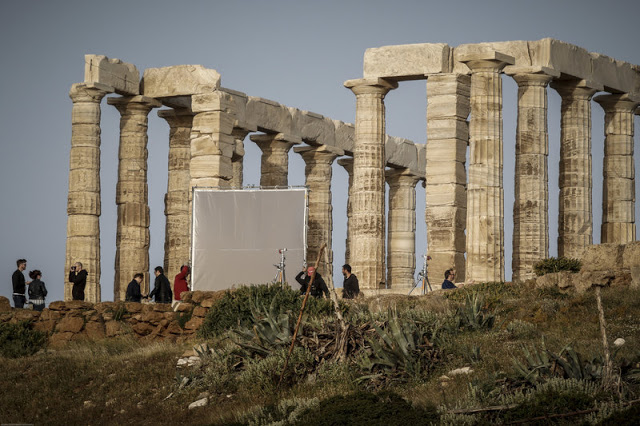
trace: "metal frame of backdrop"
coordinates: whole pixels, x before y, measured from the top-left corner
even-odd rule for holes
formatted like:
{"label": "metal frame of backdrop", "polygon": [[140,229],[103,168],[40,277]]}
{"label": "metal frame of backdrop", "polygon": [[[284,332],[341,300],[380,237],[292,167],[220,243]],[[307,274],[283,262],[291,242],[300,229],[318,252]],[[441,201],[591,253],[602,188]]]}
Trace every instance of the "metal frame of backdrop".
{"label": "metal frame of backdrop", "polygon": [[[231,285],[221,288],[200,288],[197,281],[201,278],[198,272],[198,256],[193,252],[197,249],[196,226],[198,221],[196,213],[197,203],[199,199],[197,193],[205,192],[218,193],[253,193],[257,192],[261,193],[278,192],[304,192],[303,220],[302,239],[301,243],[302,249],[302,262],[306,262],[307,250],[308,212],[309,198],[309,189],[305,186],[271,187],[256,187],[250,186],[241,188],[195,187],[192,190],[192,217],[190,253],[190,257],[192,272],[192,290],[219,290],[227,288],[231,288]],[[267,283],[272,279],[275,268],[274,264],[270,271],[264,275],[264,279],[259,283]],[[300,265],[293,263],[288,259],[287,264],[297,272]],[[274,263],[279,262],[279,255],[276,250],[274,253]],[[258,284],[255,282],[238,282],[233,285],[246,284]],[[286,251],[289,255],[294,254],[290,251]],[[295,274],[289,273],[288,276],[291,277]]]}

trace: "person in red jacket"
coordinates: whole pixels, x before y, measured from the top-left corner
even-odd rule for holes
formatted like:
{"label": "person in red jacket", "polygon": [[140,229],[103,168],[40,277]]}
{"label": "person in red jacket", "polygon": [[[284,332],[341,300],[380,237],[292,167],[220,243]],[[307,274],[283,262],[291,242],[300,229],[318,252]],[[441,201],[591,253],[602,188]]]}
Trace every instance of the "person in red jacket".
{"label": "person in red jacket", "polygon": [[174,282],[174,292],[175,300],[180,301],[181,299],[181,293],[184,292],[189,291],[187,280],[187,277],[190,273],[190,268],[186,265],[182,265],[180,271],[176,276]]}

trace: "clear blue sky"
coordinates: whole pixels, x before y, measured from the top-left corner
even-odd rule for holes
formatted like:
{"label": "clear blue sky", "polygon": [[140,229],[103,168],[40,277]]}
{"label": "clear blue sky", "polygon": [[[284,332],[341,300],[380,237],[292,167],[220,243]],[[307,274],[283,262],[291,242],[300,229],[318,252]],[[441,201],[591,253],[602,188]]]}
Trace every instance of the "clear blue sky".
{"label": "clear blue sky", "polygon": [[[27,257],[30,269],[41,269],[50,292],[49,301],[62,299],[63,292],[71,102],[67,95],[71,84],[83,81],[83,55],[91,52],[134,63],[139,69],[184,64],[199,64],[220,71],[223,86],[352,123],[355,117],[355,96],[341,85],[344,81],[362,76],[362,59],[365,48],[404,43],[444,42],[452,46],[486,41],[529,40],[551,37],[640,65],[637,31],[640,3],[636,1],[402,1],[127,1],[0,1],[0,37],[3,57],[0,78],[0,191],[3,200],[0,216],[0,295],[11,297],[10,278],[17,258]],[[102,101],[102,299],[112,300],[116,211],[115,206],[119,113]],[[151,213],[151,267],[162,264],[164,236],[163,199],[167,183],[168,125],[152,113],[149,124],[149,194]],[[387,97],[387,133],[425,143],[425,81],[403,83]],[[505,243],[507,274],[510,278],[516,97],[516,84],[508,77],[504,78]],[[560,100],[556,92],[549,90],[551,255],[556,255],[557,187]],[[603,112],[593,103],[594,241],[599,243],[602,191]],[[334,170],[334,264],[342,264],[345,238],[346,174],[338,165]],[[248,140],[244,184],[259,183],[259,150]],[[424,253],[426,243],[424,217],[424,188],[417,187],[417,255]],[[290,154],[290,185],[304,184],[303,162],[297,154]],[[636,153],[636,170],[640,166]]]}

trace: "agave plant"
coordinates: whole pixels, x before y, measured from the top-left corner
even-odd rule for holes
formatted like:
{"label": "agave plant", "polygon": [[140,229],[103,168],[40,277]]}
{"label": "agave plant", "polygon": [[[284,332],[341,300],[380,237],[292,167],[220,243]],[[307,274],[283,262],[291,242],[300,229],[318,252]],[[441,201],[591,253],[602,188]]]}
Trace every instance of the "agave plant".
{"label": "agave plant", "polygon": [[374,326],[377,335],[367,340],[371,350],[370,355],[363,358],[360,363],[362,367],[377,374],[362,377],[361,379],[374,378],[386,373],[401,375],[418,376],[429,366],[430,359],[435,355],[435,351],[427,336],[427,331],[412,321],[399,318],[396,310],[389,310],[387,327]]}
{"label": "agave plant", "polygon": [[480,292],[475,292],[472,294],[467,294],[464,306],[459,307],[456,314],[458,318],[460,327],[474,330],[487,329],[491,329],[495,322],[495,315],[487,310],[484,305],[485,305],[484,297]]}
{"label": "agave plant", "polygon": [[271,303],[268,310],[257,301],[251,305],[251,309],[252,315],[251,320],[253,324],[252,329],[241,328],[232,330],[234,337],[234,342],[250,354],[265,357],[271,353],[276,348],[287,345],[291,342],[291,338],[292,334],[287,313],[280,313],[277,308],[274,299]]}

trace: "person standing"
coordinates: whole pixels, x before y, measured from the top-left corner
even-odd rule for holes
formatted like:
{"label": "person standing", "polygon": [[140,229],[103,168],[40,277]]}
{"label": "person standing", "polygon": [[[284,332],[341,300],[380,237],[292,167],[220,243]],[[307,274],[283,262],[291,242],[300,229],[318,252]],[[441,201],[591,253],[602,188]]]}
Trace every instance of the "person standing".
{"label": "person standing", "polygon": [[187,277],[190,273],[190,268],[186,265],[182,265],[179,273],[175,276],[174,283],[174,294],[176,302],[181,300],[181,293],[189,291],[187,280]]}
{"label": "person standing", "polygon": [[452,282],[455,278],[455,274],[454,270],[450,269],[444,272],[445,279],[442,284],[442,289],[455,289],[458,287]]}
{"label": "person standing", "polygon": [[85,291],[87,275],[88,275],[87,271],[83,269],[83,266],[81,262],[76,262],[74,266],[72,266],[69,275],[69,282],[73,282],[72,293],[72,299],[84,301],[85,297]]}
{"label": "person standing", "polygon": [[[320,274],[314,270],[316,269],[311,266],[307,268],[306,265],[302,270],[295,278],[297,282],[301,285],[301,294],[305,294],[309,285],[312,276],[314,272],[316,272],[314,280],[310,290],[310,295],[317,298],[323,296],[323,292],[326,298],[329,298],[329,293],[328,288],[324,280]],[[305,276],[303,279],[303,274]]]}
{"label": "person standing", "polygon": [[18,259],[16,262],[17,266],[17,270],[13,273],[12,277],[13,293],[13,297],[15,308],[23,308],[26,301],[25,293],[26,287],[25,279],[23,272],[26,268],[27,264],[27,259]]}
{"label": "person standing", "polygon": [[150,293],[148,297],[151,298],[155,296],[155,303],[171,303],[173,297],[170,283],[164,274],[164,270],[161,266],[157,266],[154,270],[155,278],[154,286],[154,290]]}
{"label": "person standing", "polygon": [[33,309],[40,312],[44,309],[45,305],[45,299],[48,293],[44,282],[41,281],[42,274],[41,271],[37,269],[29,272],[29,276],[33,281],[30,282],[28,291],[30,303],[33,305]]}
{"label": "person standing", "polygon": [[342,293],[343,299],[353,299],[357,297],[360,293],[359,287],[359,283],[357,277],[351,273],[352,269],[349,264],[345,264],[342,268],[342,272],[344,277],[343,285],[343,289]]}
{"label": "person standing", "polygon": [[141,290],[140,285],[144,277],[142,273],[135,274],[133,280],[129,284],[127,288],[125,297],[125,301],[130,302],[135,302],[140,303],[142,298]]}

